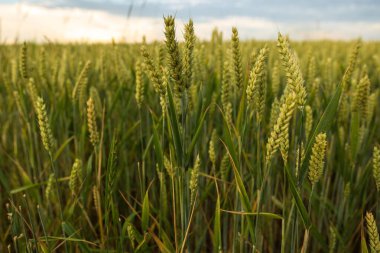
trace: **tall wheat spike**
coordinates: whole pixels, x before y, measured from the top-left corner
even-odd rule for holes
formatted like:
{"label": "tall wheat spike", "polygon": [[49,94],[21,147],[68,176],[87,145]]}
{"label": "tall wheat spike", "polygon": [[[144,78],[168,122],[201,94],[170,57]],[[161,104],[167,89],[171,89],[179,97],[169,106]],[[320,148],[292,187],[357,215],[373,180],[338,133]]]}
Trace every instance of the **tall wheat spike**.
{"label": "tall wheat spike", "polygon": [[227,106],[227,105],[230,101],[231,95],[231,83],[230,66],[229,62],[227,60],[224,62],[223,69],[222,85],[221,96],[222,106],[225,111]]}
{"label": "tall wheat spike", "polygon": [[330,226],[329,231],[330,236],[329,241],[329,253],[333,253],[335,252],[336,242],[336,233],[332,226]]}
{"label": "tall wheat spike", "polygon": [[84,66],[82,70],[79,75],[75,85],[72,93],[72,97],[75,101],[77,99],[82,100],[85,95],[87,84],[88,79],[87,76],[91,65],[91,61],[87,61]]}
{"label": "tall wheat spike", "polygon": [[308,139],[313,126],[313,113],[312,109],[308,104],[305,108],[305,115],[306,113],[305,120],[305,134],[307,141]]}
{"label": "tall wheat spike", "polygon": [[281,81],[280,76],[279,65],[277,60],[276,60],[272,69],[271,82],[272,93],[273,93],[275,97],[277,97],[280,90]]}
{"label": "tall wheat spike", "polygon": [[266,145],[266,163],[268,168],[271,159],[279,147],[282,142],[286,141],[288,135],[289,127],[289,123],[294,111],[296,103],[296,99],[297,99],[296,95],[293,91],[292,93],[288,93],[283,104],[281,105],[279,115],[277,119],[276,124],[274,125],[269,137],[268,141]]}
{"label": "tall wheat spike", "polygon": [[255,111],[257,115],[257,120],[260,122],[264,114],[266,90],[266,80],[265,76],[266,76],[265,64],[268,52],[267,45],[261,49],[258,56],[254,66],[251,71],[248,85],[246,91],[247,97],[247,101],[252,104]]}
{"label": "tall wheat spike", "polygon": [[363,77],[361,79],[357,85],[354,99],[353,110],[360,113],[360,116],[365,119],[366,119],[368,112],[368,103],[370,92],[370,81],[367,73],[364,73]]}
{"label": "tall wheat spike", "polygon": [[380,148],[377,146],[375,146],[373,150],[373,157],[372,161],[373,163],[373,176],[375,180],[377,191],[380,191]]}
{"label": "tall wheat spike", "polygon": [[21,62],[20,67],[21,73],[23,78],[27,80],[29,78],[28,67],[28,59],[27,52],[28,52],[27,48],[27,44],[28,43],[24,42],[21,49]]}
{"label": "tall wheat spike", "polygon": [[96,117],[95,106],[92,98],[90,97],[87,102],[87,122],[88,128],[90,135],[90,141],[95,148],[99,142],[99,134],[96,121]]}
{"label": "tall wheat spike", "polygon": [[182,93],[186,87],[184,79],[182,74],[183,72],[183,67],[178,44],[175,34],[175,20],[173,16],[168,16],[164,18],[165,28],[165,35],[166,39],[165,41],[168,53],[168,58],[170,74],[174,82],[175,86],[175,93],[178,97],[182,97]]}
{"label": "tall wheat spike", "polygon": [[147,71],[149,78],[152,83],[154,90],[159,93],[162,88],[162,83],[160,75],[158,71],[155,66],[151,56],[149,54],[145,45],[144,44],[141,48],[141,53],[143,57],[144,61],[144,65]]}
{"label": "tall wheat spike", "polygon": [[139,61],[136,62],[135,71],[135,83],[136,81],[135,90],[135,98],[138,106],[140,109],[144,100],[144,89],[143,76],[141,62]]}
{"label": "tall wheat spike", "polygon": [[379,253],[380,251],[380,243],[379,236],[375,219],[374,218],[372,213],[371,212],[367,212],[365,217],[366,221],[367,233],[368,233],[370,245],[371,253]]}
{"label": "tall wheat spike", "polygon": [[55,146],[55,141],[53,137],[48,118],[47,113],[46,106],[43,99],[40,97],[38,97],[36,103],[36,110],[39,126],[42,142],[44,147],[47,152],[51,154],[52,153]]}
{"label": "tall wheat spike", "polygon": [[350,88],[352,75],[354,71],[358,58],[359,50],[361,46],[361,42],[359,39],[355,45],[351,53],[350,58],[349,65],[346,70],[342,79],[343,90],[347,90]]}
{"label": "tall wheat spike", "polygon": [[184,76],[185,80],[186,88],[188,88],[192,85],[193,79],[193,69],[194,55],[193,55],[195,43],[196,38],[194,32],[194,27],[192,19],[191,18],[187,24],[185,24],[185,31],[184,35],[185,41],[184,64],[183,66],[184,70]]}
{"label": "tall wheat spike", "polygon": [[278,40],[277,47],[278,47],[282,62],[286,72],[287,81],[287,85],[285,89],[285,93],[288,92],[294,92],[297,96],[297,103],[302,110],[305,105],[306,101],[306,90],[304,86],[304,82],[297,57],[296,58],[295,52],[291,51],[287,37],[283,37],[280,32],[278,35]]}
{"label": "tall wheat spike", "polygon": [[35,110],[36,110],[36,104],[38,96],[38,94],[37,89],[35,85],[34,80],[33,78],[29,78],[29,82],[27,84],[27,90],[31,101]]}
{"label": "tall wheat spike", "polygon": [[210,160],[215,167],[216,161],[216,156],[215,145],[217,141],[217,134],[215,129],[214,129],[211,136],[209,143],[209,147],[208,151]]}
{"label": "tall wheat spike", "polygon": [[45,190],[45,197],[48,199],[50,199],[52,193],[52,189],[54,182],[55,177],[54,173],[51,173],[49,176]]}
{"label": "tall wheat spike", "polygon": [[81,174],[82,166],[82,161],[79,159],[75,159],[75,161],[73,165],[71,170],[69,183],[69,187],[73,195],[77,195],[78,193],[78,189],[82,179],[82,172]]}
{"label": "tall wheat spike", "polygon": [[191,203],[193,204],[195,200],[196,193],[198,189],[198,181],[200,166],[200,160],[199,155],[198,155],[195,161],[195,163],[193,168],[191,171],[191,176],[189,186],[191,193]]}
{"label": "tall wheat spike", "polygon": [[234,82],[236,87],[241,88],[243,79],[241,56],[240,42],[237,28],[233,26],[232,31],[231,43],[232,49],[231,47],[233,65],[234,75]]}
{"label": "tall wheat spike", "polygon": [[325,133],[319,133],[316,137],[312,149],[312,153],[310,159],[308,176],[310,181],[313,185],[317,183],[320,179],[323,173],[323,169],[325,161],[327,142]]}

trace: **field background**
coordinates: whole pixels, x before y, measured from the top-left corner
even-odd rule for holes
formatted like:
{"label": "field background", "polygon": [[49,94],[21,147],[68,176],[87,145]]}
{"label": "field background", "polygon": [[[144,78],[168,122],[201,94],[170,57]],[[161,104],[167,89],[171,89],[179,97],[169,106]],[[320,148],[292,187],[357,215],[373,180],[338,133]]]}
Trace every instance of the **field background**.
{"label": "field background", "polygon": [[[238,41],[237,33],[228,39],[215,29],[209,42],[192,37],[190,22],[184,30],[185,41],[178,43],[168,22],[165,28],[166,42],[123,44],[66,44],[48,43],[41,45],[29,43],[0,46],[0,143],[0,230],[1,252],[149,252],[303,252],[377,252],[378,236],[376,226],[365,220],[366,213],[371,212],[376,218],[380,213],[377,170],[380,170],[380,154],[373,154],[380,137],[379,89],[380,85],[380,43],[361,41],[321,41],[287,42],[286,37],[279,35],[279,41]],[[319,153],[323,170],[320,179],[312,185],[309,179],[316,135],[326,132],[327,148]],[[289,114],[289,124],[280,121],[280,108],[289,96],[289,88],[299,99],[301,87],[307,92],[304,107],[297,103]],[[285,136],[275,138],[275,151],[268,161],[268,143],[277,125]],[[251,100],[246,95],[250,86],[254,94]]]}

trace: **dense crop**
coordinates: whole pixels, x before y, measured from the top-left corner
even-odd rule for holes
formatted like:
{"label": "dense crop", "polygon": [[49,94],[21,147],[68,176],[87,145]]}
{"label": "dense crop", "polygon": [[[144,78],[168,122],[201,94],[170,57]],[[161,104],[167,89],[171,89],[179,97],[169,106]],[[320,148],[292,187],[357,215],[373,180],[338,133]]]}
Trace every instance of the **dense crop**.
{"label": "dense crop", "polygon": [[380,220],[380,201],[378,191],[380,187],[380,112],[379,108],[380,68],[380,43],[359,41],[349,42],[290,42],[287,36],[279,34],[277,42],[239,41],[238,29],[233,28],[230,41],[215,29],[209,42],[196,39],[196,27],[190,19],[183,29],[183,42],[177,36],[174,17],[164,18],[165,42],[126,44],[45,44],[1,45],[0,50],[0,143],[0,233],[0,252],[172,252],[380,252],[380,245],[376,219]]}

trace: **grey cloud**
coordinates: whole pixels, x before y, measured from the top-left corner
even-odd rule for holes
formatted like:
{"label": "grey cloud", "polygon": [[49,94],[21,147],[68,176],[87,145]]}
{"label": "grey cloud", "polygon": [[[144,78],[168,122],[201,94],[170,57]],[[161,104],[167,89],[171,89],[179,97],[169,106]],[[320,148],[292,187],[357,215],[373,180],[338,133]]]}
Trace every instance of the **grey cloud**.
{"label": "grey cloud", "polygon": [[370,0],[334,0],[336,1],[322,0],[305,1],[297,0],[290,1],[278,0],[263,0],[217,1],[213,0],[203,1],[180,1],[176,0],[162,1],[147,0],[131,1],[107,1],[101,0],[97,1],[83,0],[60,0],[56,1],[32,1],[51,8],[57,7],[70,8],[74,7],[86,9],[101,10],[114,14],[125,16],[129,13],[133,16],[140,17],[162,17],[163,15],[174,14],[179,18],[185,19],[191,17],[195,19],[221,18],[229,16],[246,16],[264,18],[279,22],[301,21],[299,22],[314,21],[380,21],[380,1]]}

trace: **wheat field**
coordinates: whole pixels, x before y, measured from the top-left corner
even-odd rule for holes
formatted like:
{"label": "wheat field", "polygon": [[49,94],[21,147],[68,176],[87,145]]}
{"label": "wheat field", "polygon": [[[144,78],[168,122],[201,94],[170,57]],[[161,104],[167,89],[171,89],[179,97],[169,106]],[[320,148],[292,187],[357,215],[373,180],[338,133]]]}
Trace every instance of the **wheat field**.
{"label": "wheat field", "polygon": [[208,42],[196,38],[196,25],[191,20],[182,27],[177,27],[173,16],[165,16],[162,25],[166,41],[147,43],[143,37],[141,43],[79,44],[35,44],[31,42],[0,46],[0,143],[0,252],[304,252],[380,252],[380,241],[376,223],[380,220],[380,96],[380,43],[364,41],[292,41],[291,36],[279,33],[277,41],[239,41],[239,30],[233,26],[230,39],[215,29]]}

